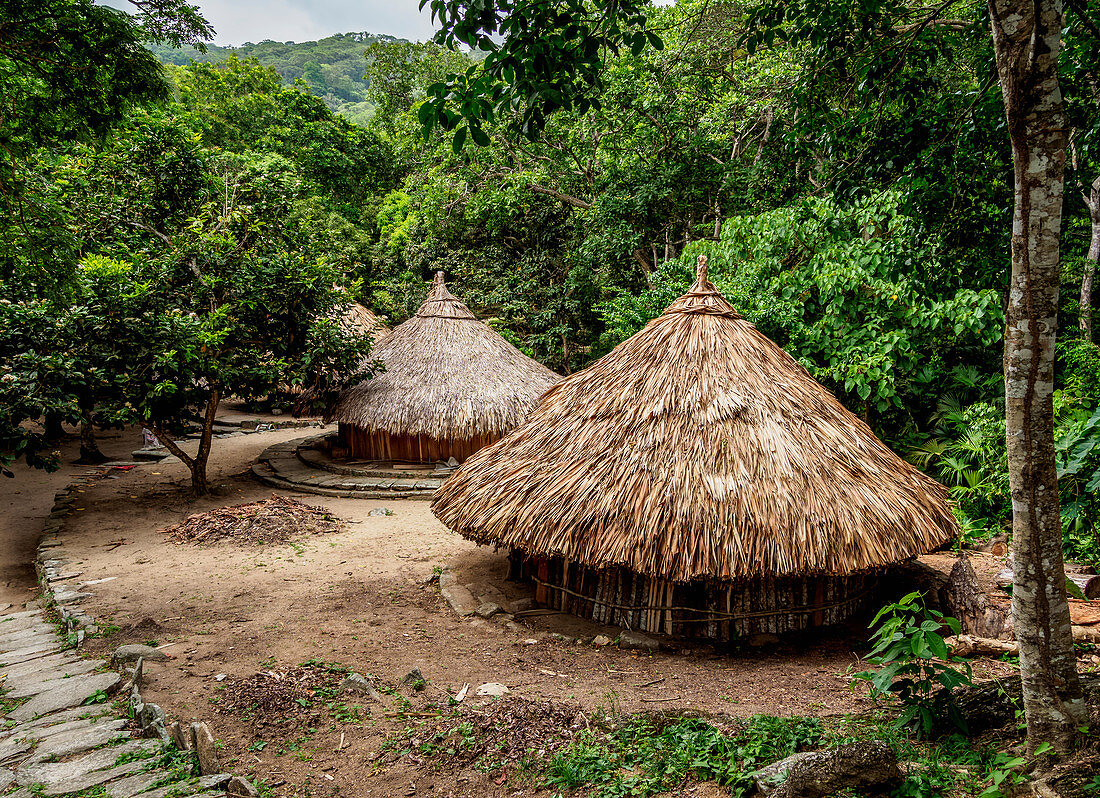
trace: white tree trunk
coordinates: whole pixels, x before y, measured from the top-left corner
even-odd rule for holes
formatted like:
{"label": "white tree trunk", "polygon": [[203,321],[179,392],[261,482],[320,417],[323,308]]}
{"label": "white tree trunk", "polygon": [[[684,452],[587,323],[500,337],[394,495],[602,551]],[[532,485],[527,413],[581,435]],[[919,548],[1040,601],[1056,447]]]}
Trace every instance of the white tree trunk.
{"label": "white tree trunk", "polygon": [[1086,340],[1091,341],[1093,336],[1092,319],[1092,290],[1098,261],[1100,261],[1100,175],[1092,183],[1090,193],[1084,195],[1084,200],[1090,212],[1091,226],[1091,241],[1082,279],[1081,287],[1079,324]]}
{"label": "white tree trunk", "polygon": [[997,65],[1002,88],[1014,160],[1015,198],[1012,238],[1012,264],[1005,339],[1006,426],[1009,473],[1013,507],[1013,620],[1018,640],[1029,750],[1049,741],[1059,752],[1071,750],[1078,728],[1087,722],[1087,712],[1077,674],[1065,585],[1053,428],[1054,363],[1059,286],[1061,216],[1067,147],[1066,122],[1057,74],[1063,9],[1060,0],[989,0]]}

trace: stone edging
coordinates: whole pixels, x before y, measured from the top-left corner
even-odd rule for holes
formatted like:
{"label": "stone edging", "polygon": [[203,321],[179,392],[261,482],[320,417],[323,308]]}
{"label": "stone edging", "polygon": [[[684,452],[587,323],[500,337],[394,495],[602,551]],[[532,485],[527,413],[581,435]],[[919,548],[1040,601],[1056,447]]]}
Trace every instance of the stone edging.
{"label": "stone edging", "polygon": [[[80,602],[92,595],[85,589],[103,579],[73,584],[80,572],[64,572],[67,562],[60,534],[75,502],[74,491],[114,467],[110,463],[85,472],[55,494],[55,502],[44,524],[34,563],[42,589],[41,599],[27,604],[27,610],[0,615],[0,688],[7,699],[0,731],[0,793],[6,798],[52,798],[101,788],[107,798],[220,798],[226,795],[259,798],[259,792],[248,780],[219,770],[213,735],[205,723],[196,723],[185,729],[177,723],[167,725],[161,707],[143,701],[140,692],[145,657],[162,653],[144,646],[122,646],[112,659],[111,668],[121,666],[121,673],[106,669],[106,661],[80,658],[72,651],[98,630],[95,620],[80,608]],[[119,716],[117,705],[105,701],[108,696],[126,697],[126,716]],[[145,739],[131,738],[128,716],[132,716]],[[60,629],[46,617],[50,608],[56,609],[62,625]],[[180,753],[193,751],[193,760]],[[195,764],[202,775],[194,777]]]}
{"label": "stone edging", "polygon": [[254,477],[269,486],[311,494],[342,498],[379,499],[430,499],[443,480],[431,478],[412,479],[367,477],[338,473],[308,463],[297,454],[299,449],[332,434],[323,433],[274,444],[263,451],[254,461],[251,469]]}

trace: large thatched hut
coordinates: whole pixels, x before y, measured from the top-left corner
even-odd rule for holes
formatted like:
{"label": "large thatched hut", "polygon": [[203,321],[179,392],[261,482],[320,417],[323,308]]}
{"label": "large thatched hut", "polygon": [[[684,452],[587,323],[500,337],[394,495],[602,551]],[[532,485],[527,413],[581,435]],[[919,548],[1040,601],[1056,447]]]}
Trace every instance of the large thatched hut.
{"label": "large thatched hut", "polygon": [[702,257],[697,282],[659,317],[599,361],[550,389],[524,424],[468,460],[437,493],[431,508],[444,524],[472,540],[511,549],[513,575],[534,579],[539,603],[631,629],[723,639],[760,632],[782,632],[839,622],[864,605],[880,569],[934,548],[958,532],[944,488],[898,457],[791,357],[740,316],[707,279]]}
{"label": "large thatched hut", "polygon": [[437,272],[427,298],[414,316],[394,329],[374,346],[371,356],[384,362],[385,370],[342,394],[332,415],[339,422],[340,436],[353,457],[366,460],[409,462],[431,462],[453,458],[461,462],[483,446],[495,441],[522,421],[541,395],[561,377],[517,350],[494,331],[476,319],[473,313],[445,287],[442,272]]}

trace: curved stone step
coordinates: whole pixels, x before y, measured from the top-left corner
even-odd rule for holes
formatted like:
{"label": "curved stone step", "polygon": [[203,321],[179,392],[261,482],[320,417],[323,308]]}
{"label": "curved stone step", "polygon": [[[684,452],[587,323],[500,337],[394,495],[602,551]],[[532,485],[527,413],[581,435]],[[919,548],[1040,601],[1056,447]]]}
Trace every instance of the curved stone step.
{"label": "curved stone step", "polygon": [[280,476],[266,462],[255,462],[252,467],[253,476],[263,483],[273,487],[310,494],[342,498],[375,499],[414,499],[427,500],[434,496],[436,488],[426,489],[413,488],[400,491],[389,489],[374,489],[362,488],[356,489],[334,488],[288,480]]}

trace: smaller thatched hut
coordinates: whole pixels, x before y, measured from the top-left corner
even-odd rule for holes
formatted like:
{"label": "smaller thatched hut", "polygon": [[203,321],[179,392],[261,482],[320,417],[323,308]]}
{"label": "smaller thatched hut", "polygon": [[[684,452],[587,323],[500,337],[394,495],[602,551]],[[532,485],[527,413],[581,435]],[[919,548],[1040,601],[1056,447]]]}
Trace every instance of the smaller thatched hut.
{"label": "smaller thatched hut", "polygon": [[375,345],[391,332],[379,316],[370,309],[355,301],[348,309],[341,320],[343,326],[347,329],[370,333]]}
{"label": "smaller thatched hut", "polygon": [[515,575],[534,580],[539,603],[631,629],[722,639],[761,632],[783,632],[839,622],[866,604],[877,571],[934,548],[958,533],[944,488],[893,453],[806,370],[735,311],[708,280],[702,258],[696,283],[660,316],[599,361],[550,388],[524,424],[468,460],[436,494],[431,509],[444,524],[472,540],[511,550]]}
{"label": "smaller thatched hut", "polygon": [[427,298],[414,317],[399,325],[375,345],[371,356],[384,362],[385,371],[343,393],[332,415],[339,423],[341,438],[353,457],[366,460],[409,462],[431,462],[453,458],[461,462],[483,446],[495,441],[522,421],[541,395],[561,377],[517,350],[497,333],[476,319],[473,313],[445,287],[442,272],[437,272]]}

